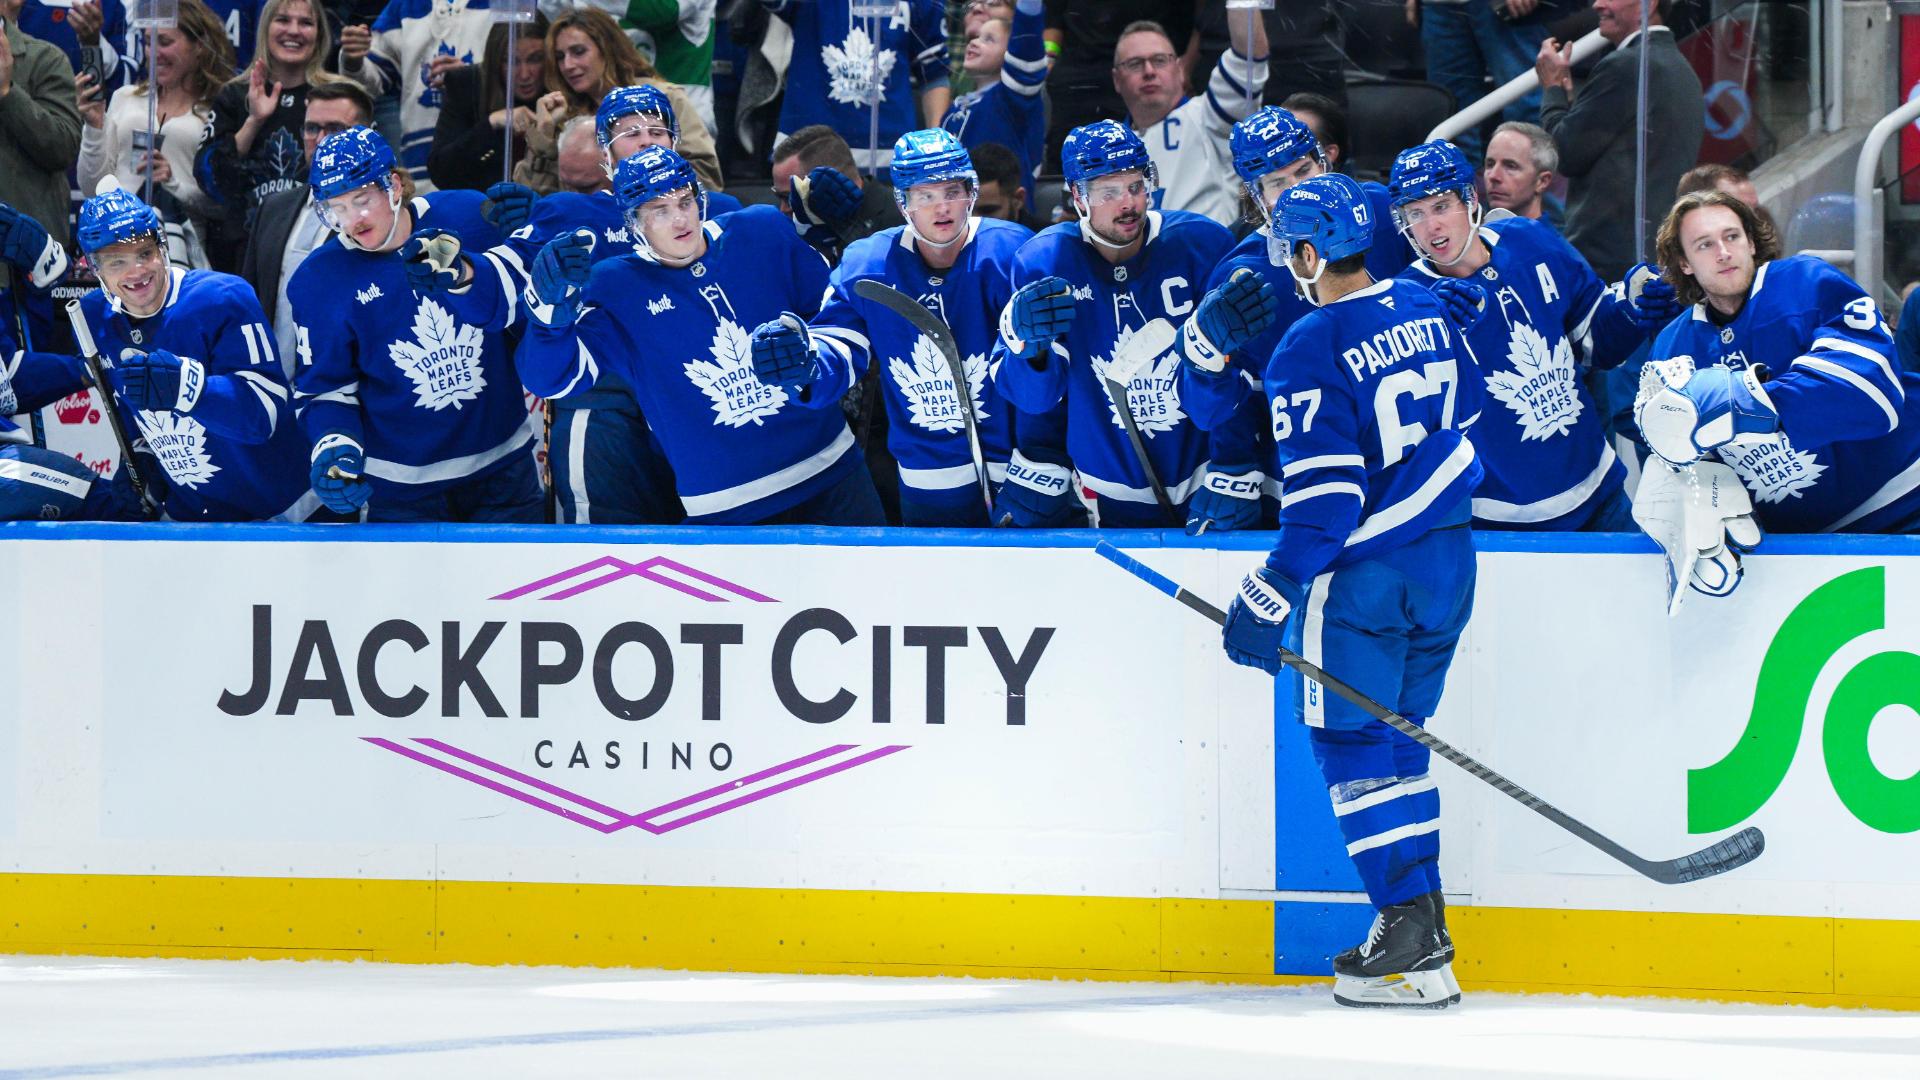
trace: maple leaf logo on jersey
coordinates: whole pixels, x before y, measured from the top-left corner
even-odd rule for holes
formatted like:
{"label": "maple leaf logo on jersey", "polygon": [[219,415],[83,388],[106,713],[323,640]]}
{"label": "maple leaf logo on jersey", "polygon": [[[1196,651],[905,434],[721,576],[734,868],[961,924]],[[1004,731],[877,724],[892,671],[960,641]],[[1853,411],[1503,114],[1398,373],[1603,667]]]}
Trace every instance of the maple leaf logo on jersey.
{"label": "maple leaf logo on jersey", "polygon": [[[1146,436],[1169,431],[1186,419],[1180,400],[1178,384],[1179,351],[1170,348],[1140,366],[1126,386],[1127,399],[1139,430]],[[1108,381],[1113,359],[1126,353],[1135,335],[1135,330],[1123,327],[1108,358],[1093,358],[1092,367],[1103,385]],[[1114,425],[1124,431],[1125,425],[1109,391],[1109,415]]]}
{"label": "maple leaf logo on jersey", "polygon": [[[965,421],[947,362],[927,336],[920,335],[915,342],[909,359],[894,357],[889,362],[887,371],[907,401],[910,421],[928,431],[955,433],[964,431]],[[983,392],[989,372],[985,354],[974,354],[964,358],[962,364],[976,421],[983,421],[989,417],[983,406]]]}
{"label": "maple leaf logo on jersey", "polygon": [[716,415],[716,423],[738,428],[751,423],[758,425],[781,410],[788,398],[783,388],[762,383],[754,373],[751,362],[751,342],[747,330],[731,320],[722,319],[717,327],[710,350],[713,360],[694,359],[685,365],[684,370],[690,381],[710,398]]}
{"label": "maple leaf logo on jersey", "polygon": [[476,399],[487,385],[481,370],[483,335],[477,327],[457,323],[448,311],[430,298],[421,298],[413,324],[414,342],[396,341],[389,344],[389,354],[395,365],[413,381],[418,406],[438,411],[450,406],[460,408],[464,402]]}
{"label": "maple leaf logo on jersey", "polygon": [[1543,335],[1526,322],[1515,322],[1512,327],[1507,358],[1510,368],[1486,375],[1486,390],[1516,413],[1522,426],[1522,441],[1544,440],[1571,431],[1585,407],[1578,393],[1578,383],[1570,343],[1563,337],[1554,348],[1549,348]]}
{"label": "maple leaf logo on jersey", "polygon": [[1796,450],[1784,432],[1751,441],[1744,439],[1737,444],[1728,444],[1718,448],[1714,453],[1735,471],[1758,503],[1780,503],[1813,487],[1828,468],[1816,460],[1812,452]]}
{"label": "maple leaf logo on jersey", "polygon": [[192,417],[168,411],[139,411],[134,414],[137,424],[151,450],[172,484],[191,489],[198,488],[222,470],[211,462],[205,427]]}
{"label": "maple leaf logo on jersey", "polygon": [[829,99],[846,104],[865,105],[884,99],[887,80],[894,66],[896,57],[894,50],[880,50],[876,58],[875,43],[871,40],[863,27],[855,26],[841,46],[827,45],[822,50],[823,63],[830,77]]}

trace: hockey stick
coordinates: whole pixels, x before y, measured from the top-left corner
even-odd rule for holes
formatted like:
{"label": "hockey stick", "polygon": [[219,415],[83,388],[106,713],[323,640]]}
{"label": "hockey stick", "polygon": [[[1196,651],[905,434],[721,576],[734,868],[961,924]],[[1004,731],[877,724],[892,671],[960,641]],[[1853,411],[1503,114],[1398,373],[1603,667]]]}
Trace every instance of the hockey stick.
{"label": "hockey stick", "polygon": [[149,519],[158,517],[159,508],[151,496],[137,465],[131,439],[117,408],[115,395],[106,376],[104,365],[85,319],[80,300],[68,300],[65,308],[74,333],[76,345],[101,398],[103,408],[122,457],[130,484],[139,500],[143,511]]}
{"label": "hockey stick", "polygon": [[[1127,385],[1144,361],[1156,358],[1173,345],[1178,335],[1165,320],[1154,320],[1136,334],[1125,356],[1114,355],[1103,381],[1136,458],[1159,505],[1172,527],[1181,527],[1184,523],[1151,461],[1147,447],[1132,410]],[[1121,377],[1115,379],[1116,368]]]}
{"label": "hockey stick", "polygon": [[992,492],[972,400],[971,384],[966,377],[963,359],[950,328],[923,305],[899,290],[872,279],[855,281],[854,290],[859,297],[879,304],[899,315],[930,339],[946,361],[955,390],[974,467],[989,519],[992,518]]}
{"label": "hockey stick", "polygon": [[[1646,860],[1582,823],[1459,750],[1293,652],[1282,647],[1279,660],[1474,776],[1647,878],[1663,884],[1680,884],[1716,876],[1751,862],[1764,851],[1764,835],[1754,826],[1692,854],[1665,861]],[[1097,543],[1097,553],[1219,625],[1225,626],[1226,613],[1105,541]]]}

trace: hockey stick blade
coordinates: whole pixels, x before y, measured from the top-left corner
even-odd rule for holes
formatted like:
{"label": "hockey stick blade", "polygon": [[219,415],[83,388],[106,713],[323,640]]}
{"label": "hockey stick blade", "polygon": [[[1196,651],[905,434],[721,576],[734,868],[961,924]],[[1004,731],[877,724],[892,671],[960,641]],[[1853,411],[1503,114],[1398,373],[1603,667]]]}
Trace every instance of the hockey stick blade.
{"label": "hockey stick blade", "polygon": [[[1635,854],[1458,749],[1377,702],[1355,688],[1289,650],[1281,648],[1279,660],[1486,783],[1643,876],[1663,884],[1680,884],[1717,876],[1754,861],[1765,849],[1764,835],[1753,826],[1691,854],[1665,861],[1649,860]],[[1098,554],[1224,628],[1227,615],[1217,607],[1103,540],[1095,546]]]}
{"label": "hockey stick blade", "polygon": [[1115,355],[1103,382],[1131,447],[1156,501],[1172,527],[1181,527],[1184,523],[1154,466],[1132,410],[1128,389],[1133,377],[1148,362],[1165,353],[1177,338],[1177,332],[1166,319],[1157,319],[1135,334],[1125,355]]}
{"label": "hockey stick blade", "polygon": [[855,282],[854,291],[860,297],[879,304],[899,315],[930,339],[947,364],[961,414],[973,464],[990,523],[992,519],[992,491],[972,399],[972,387],[965,374],[964,361],[950,328],[927,308],[903,292],[872,279],[862,279]]}

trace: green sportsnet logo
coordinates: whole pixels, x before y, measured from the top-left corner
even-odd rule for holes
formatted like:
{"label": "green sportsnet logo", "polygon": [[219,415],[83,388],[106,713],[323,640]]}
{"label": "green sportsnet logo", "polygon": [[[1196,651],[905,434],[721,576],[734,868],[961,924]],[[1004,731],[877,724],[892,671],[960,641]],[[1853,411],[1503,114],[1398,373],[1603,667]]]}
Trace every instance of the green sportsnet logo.
{"label": "green sportsnet logo", "polygon": [[[1761,808],[1779,788],[1795,757],[1815,685],[1827,663],[1845,646],[1862,635],[1885,628],[1886,587],[1884,566],[1846,573],[1815,590],[1793,610],[1772,640],[1762,664],[1747,727],[1734,747],[1719,762],[1688,775],[1688,828],[1691,833],[1717,832],[1740,824]],[[1880,710],[1899,704],[1920,711],[1920,655],[1908,652],[1881,652],[1865,658],[1843,675],[1830,698],[1820,730],[1827,773],[1838,798],[1859,821],[1876,831],[1899,834],[1920,830],[1920,773],[1899,780],[1884,774],[1874,764],[1868,750],[1868,730]]]}

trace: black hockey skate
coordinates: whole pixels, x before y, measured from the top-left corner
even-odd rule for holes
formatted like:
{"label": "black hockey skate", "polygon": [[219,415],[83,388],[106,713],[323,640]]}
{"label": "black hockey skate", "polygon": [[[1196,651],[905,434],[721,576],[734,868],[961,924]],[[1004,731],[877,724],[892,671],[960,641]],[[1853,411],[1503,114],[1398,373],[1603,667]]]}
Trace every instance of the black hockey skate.
{"label": "black hockey skate", "polygon": [[1379,911],[1365,942],[1336,956],[1333,962],[1335,975],[1334,1000],[1339,1004],[1354,1007],[1408,1007],[1438,1009],[1459,1002],[1462,993],[1450,967],[1455,952],[1444,922],[1444,901],[1437,891]]}

